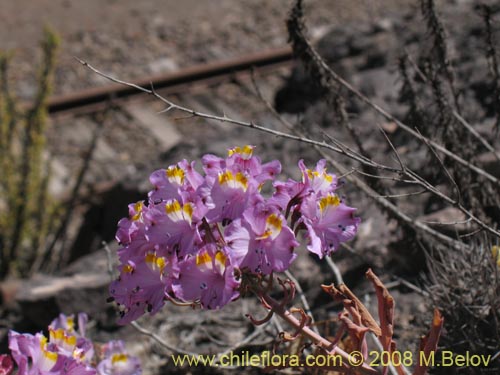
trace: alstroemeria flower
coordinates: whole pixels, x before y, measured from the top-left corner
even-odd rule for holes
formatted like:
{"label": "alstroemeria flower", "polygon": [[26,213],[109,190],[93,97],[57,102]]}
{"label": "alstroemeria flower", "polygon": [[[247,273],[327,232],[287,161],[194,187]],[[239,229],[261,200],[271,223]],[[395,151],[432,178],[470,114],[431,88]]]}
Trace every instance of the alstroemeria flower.
{"label": "alstroemeria flower", "polygon": [[210,191],[211,200],[214,207],[206,213],[206,217],[209,222],[222,222],[234,220],[241,215],[247,206],[252,201],[253,195],[258,194],[258,189],[259,183],[255,180],[241,172],[234,173],[227,169],[219,173]]}
{"label": "alstroemeria flower", "polygon": [[129,205],[129,218],[125,218],[121,219],[118,223],[118,229],[115,236],[117,240],[120,244],[126,245],[132,242],[136,237],[140,236],[144,229],[147,223],[145,223],[144,218],[144,213],[147,209],[143,201],[140,201]]}
{"label": "alstroemeria flower", "polygon": [[114,299],[121,307],[121,316],[120,323],[124,324],[132,321],[143,315],[146,311],[152,314],[156,313],[164,304],[168,291],[170,290],[172,281],[178,274],[177,257],[173,255],[169,256],[160,256],[152,251],[144,256],[143,260],[137,263],[129,262],[122,266],[119,279],[113,282],[109,288]]}
{"label": "alstroemeria flower", "polygon": [[[325,160],[320,160],[313,169],[308,169],[302,160],[298,163],[303,177],[298,181],[290,179],[285,182],[274,181],[281,170],[281,163],[276,160],[263,164],[251,145],[230,149],[226,158],[210,155],[202,156],[203,175],[194,170],[194,164],[184,160],[167,168],[155,171],[149,179],[155,188],[149,193],[149,200],[129,205],[129,217],[120,221],[116,237],[122,246],[118,251],[120,262],[120,278],[111,285],[110,293],[121,308],[121,324],[137,318],[146,312],[155,313],[167,299],[177,299],[187,302],[198,303],[204,308],[212,309],[219,308],[238,297],[242,274],[253,275],[266,275],[287,270],[296,255],[294,250],[298,245],[296,234],[303,230],[307,231],[308,249],[321,257],[338,248],[339,244],[352,238],[356,231],[359,220],[353,216],[354,209],[343,204],[336,195],[337,177],[327,172]],[[271,180],[273,192],[268,198],[263,184]]]}
{"label": "alstroemeria flower", "polygon": [[199,300],[202,307],[209,309],[215,309],[220,308],[229,302],[240,296],[238,290],[240,283],[237,273],[237,269],[231,264],[231,260],[225,250],[220,249],[214,244],[207,244],[205,247],[201,248],[197,255],[188,257],[187,259],[180,263],[180,271],[179,278],[174,282],[173,289],[176,296],[182,300],[187,301],[195,301]]}
{"label": "alstroemeria flower", "polygon": [[180,204],[177,200],[173,199],[159,205],[149,211],[147,217],[151,223],[148,227],[145,233],[148,240],[151,244],[157,245],[161,248],[170,248],[175,250],[179,255],[183,256],[192,252],[194,244],[199,243],[201,240],[196,222],[195,211],[195,206],[191,203]]}
{"label": "alstroemeria flower", "polygon": [[140,363],[137,357],[131,356],[127,353],[123,341],[118,340],[116,341],[111,341],[102,347],[104,359],[98,363],[97,370],[99,375],[140,375],[142,371]]}
{"label": "alstroemeria flower", "polygon": [[[84,337],[86,324],[88,320],[87,314],[81,313],[78,316],[78,331],[76,330],[74,316],[61,314],[49,326],[49,339],[39,332],[35,335],[27,334],[20,334],[14,331],[9,331],[9,348],[18,368],[17,374],[24,375],[139,375],[142,370],[138,359],[127,354],[123,342],[119,341],[111,341],[103,346],[103,359],[95,370],[94,345],[88,338]],[[0,355],[0,375],[8,375],[12,372],[13,364],[9,356]]]}
{"label": "alstroemeria flower", "polygon": [[53,320],[49,326],[49,328],[56,330],[57,329],[62,329],[68,332],[73,333],[78,332],[79,336],[85,337],[86,326],[88,322],[88,317],[86,313],[79,313],[77,317],[78,331],[76,331],[74,314],[67,316],[61,313],[57,318]]}
{"label": "alstroemeria flower", "polygon": [[344,204],[337,195],[331,193],[318,199],[313,195],[307,198],[302,205],[301,211],[303,215],[302,223],[306,226],[309,239],[308,250],[316,254],[321,258],[338,249],[340,243],[351,240],[354,236],[360,222],[359,218],[354,217],[355,208],[349,207]]}
{"label": "alstroemeria flower", "polygon": [[149,196],[151,203],[156,204],[166,200],[170,200],[175,199],[181,202],[187,200],[194,195],[198,187],[203,183],[204,179],[194,168],[194,162],[190,164],[185,160],[183,160],[176,165],[172,165],[165,169],[155,171],[150,177],[150,182],[154,185],[155,189],[149,193]]}
{"label": "alstroemeria flower", "polygon": [[295,258],[294,248],[299,245],[292,231],[288,226],[284,217],[270,207],[272,206],[267,207],[263,204],[259,204],[254,209],[250,209],[245,212],[242,219],[235,220],[227,227],[224,233],[224,238],[239,267],[243,269],[249,269],[251,273],[268,275],[272,272],[281,272],[286,270]]}
{"label": "alstroemeria flower", "polygon": [[[28,334],[20,334],[14,331],[9,331],[9,345],[12,355],[18,366],[18,375],[52,375],[57,374],[80,375],[92,375],[96,374],[96,370],[92,368],[87,364],[71,354],[64,348],[59,347],[57,342],[48,342],[47,338],[41,334],[32,335]],[[68,335],[69,345],[72,344],[71,340]]]}
{"label": "alstroemeria flower", "polygon": [[317,164],[314,170],[308,169],[301,159],[298,164],[302,174],[302,181],[297,181],[290,179],[286,182],[274,182],[275,192],[269,202],[283,210],[290,210],[300,205],[303,200],[312,193],[318,196],[324,196],[335,191],[337,187],[337,179],[335,175],[327,173],[325,165],[326,161],[322,159]]}

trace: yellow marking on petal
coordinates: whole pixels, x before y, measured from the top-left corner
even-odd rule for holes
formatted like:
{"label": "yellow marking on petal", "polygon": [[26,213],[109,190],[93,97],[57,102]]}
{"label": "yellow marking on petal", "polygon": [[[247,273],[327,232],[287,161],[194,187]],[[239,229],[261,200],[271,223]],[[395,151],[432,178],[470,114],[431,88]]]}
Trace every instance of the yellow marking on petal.
{"label": "yellow marking on petal", "polygon": [[329,194],[329,195],[320,199],[319,203],[320,209],[322,212],[331,206],[335,207],[339,205],[340,204],[340,200],[338,196],[333,194]]}
{"label": "yellow marking on petal", "polygon": [[177,213],[177,212],[181,211],[181,207],[180,203],[176,200],[175,199],[165,205],[165,209],[167,214]]}
{"label": "yellow marking on petal", "polygon": [[64,337],[64,331],[61,327],[60,329],[54,330],[51,329],[49,333],[51,342],[53,340],[61,341]]}
{"label": "yellow marking on petal", "polygon": [[127,273],[131,274],[132,273],[134,269],[131,265],[127,264],[122,267],[122,271],[123,273]]}
{"label": "yellow marking on petal", "polygon": [[132,220],[135,221],[139,220],[141,216],[143,208],[143,206],[144,206],[142,201],[138,201],[140,202],[135,203],[134,208],[134,212],[135,210],[136,214],[132,216]]}
{"label": "yellow marking on petal", "polygon": [[204,252],[204,253],[196,255],[196,265],[199,266],[205,265],[211,263],[212,259],[208,253],[206,252]]}
{"label": "yellow marking on petal", "polygon": [[325,168],[322,172],[316,171],[312,171],[308,169],[307,172],[309,178],[312,179],[316,179],[316,178],[325,180],[327,183],[331,184],[333,181],[333,176],[327,173]]}
{"label": "yellow marking on petal", "polygon": [[224,272],[226,267],[226,262],[227,258],[225,254],[221,251],[217,251],[215,255],[215,259],[214,264],[215,268],[221,276]]}
{"label": "yellow marking on petal", "polygon": [[128,360],[128,356],[125,354],[122,353],[118,354],[113,354],[111,361],[113,365],[114,364],[118,362],[126,362]]}
{"label": "yellow marking on petal", "polygon": [[74,318],[72,317],[67,317],[66,321],[68,328],[69,331],[74,331],[75,324],[74,322]]}
{"label": "yellow marking on petal", "polygon": [[164,269],[166,265],[166,262],[164,257],[157,257],[156,260],[156,265],[160,270],[161,273]]}
{"label": "yellow marking on petal", "polygon": [[44,336],[43,335],[40,339],[40,347],[43,351],[44,350],[47,344],[47,338]]}
{"label": "yellow marking on petal", "polygon": [[238,172],[235,179],[236,181],[237,182],[242,186],[245,191],[248,185],[248,181],[247,177],[240,172]]}
{"label": "yellow marking on petal", "polygon": [[164,257],[159,257],[154,253],[148,253],[145,257],[145,261],[152,270],[161,272],[162,273],[166,265],[166,261]]}
{"label": "yellow marking on petal", "polygon": [[243,159],[247,160],[251,158],[253,154],[253,151],[254,147],[249,145],[245,145],[244,147],[236,147],[232,149],[228,150],[228,156],[232,156],[234,154],[239,154],[241,155]]}
{"label": "yellow marking on petal", "polygon": [[185,214],[189,217],[189,221],[190,220],[192,219],[193,211],[193,207],[191,203],[187,203],[183,206],[183,210]]}
{"label": "yellow marking on petal", "polygon": [[260,236],[255,239],[260,240],[270,237],[274,240],[279,234],[281,232],[282,226],[282,221],[279,216],[275,214],[271,214],[266,220],[266,228],[264,233]]}
{"label": "yellow marking on petal", "polygon": [[54,352],[46,351],[43,352],[45,357],[46,358],[52,362],[56,362],[58,357],[58,354]]}
{"label": "yellow marking on petal", "polygon": [[174,221],[187,220],[185,221],[191,222],[193,211],[193,207],[191,203],[187,203],[183,206],[175,199],[165,204],[165,210],[170,219]]}
{"label": "yellow marking on petal", "polygon": [[271,214],[266,220],[266,224],[267,230],[269,230],[273,239],[277,237],[277,235],[281,232],[282,226],[282,219],[275,214]]}
{"label": "yellow marking on petal", "polygon": [[156,257],[154,253],[148,253],[145,257],[145,262],[150,263],[155,263],[156,261]]}
{"label": "yellow marking on petal", "polygon": [[184,181],[185,175],[184,171],[181,168],[177,166],[171,166],[166,170],[166,174],[168,178],[169,182],[174,183],[174,182],[180,185],[182,185]]}
{"label": "yellow marking on petal", "polygon": [[234,179],[234,177],[231,171],[226,171],[221,173],[220,173],[218,177],[220,186],[221,185],[226,184],[228,184],[229,181],[233,181]]}
{"label": "yellow marking on petal", "polygon": [[248,183],[248,179],[243,173],[239,172],[234,176],[231,171],[226,171],[221,173],[220,173],[218,177],[220,186],[221,185],[226,185],[231,188],[239,188],[245,190],[247,189]]}
{"label": "yellow marking on petal", "polygon": [[65,343],[71,346],[77,345],[76,344],[77,339],[75,335],[71,335],[69,336],[65,336],[64,339]]}

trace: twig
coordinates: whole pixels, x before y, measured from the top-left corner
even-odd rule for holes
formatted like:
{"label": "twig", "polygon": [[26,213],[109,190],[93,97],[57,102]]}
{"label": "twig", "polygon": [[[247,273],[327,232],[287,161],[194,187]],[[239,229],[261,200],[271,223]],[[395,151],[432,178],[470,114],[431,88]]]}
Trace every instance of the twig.
{"label": "twig", "polygon": [[422,190],[414,192],[397,194],[389,195],[381,195],[381,197],[386,198],[398,198],[405,197],[414,196],[430,192],[426,189],[425,189],[423,190]]}
{"label": "twig", "polygon": [[480,134],[460,115],[457,111],[453,110],[452,113],[457,120],[461,124],[480,142],[488,151],[492,152],[495,157],[499,162],[500,160],[500,156],[493,146]]}
{"label": "twig", "polygon": [[332,260],[330,256],[326,256],[325,258],[335,277],[335,281],[337,286],[343,284],[343,279],[340,271],[333,260]]}
{"label": "twig", "polygon": [[466,224],[468,223],[473,219],[469,218],[468,219],[460,221],[445,222],[435,221],[427,221],[423,220],[421,221],[427,224],[440,225],[446,226],[447,225],[453,225]]}
{"label": "twig", "polygon": [[91,65],[84,61],[76,58],[80,63],[99,75],[113,82],[128,86],[153,96],[167,105],[166,109],[160,112],[161,113],[177,110],[187,113],[193,116],[204,118],[217,121],[230,123],[236,125],[258,130],[277,136],[328,149],[349,157],[361,163],[377,169],[387,170],[393,172],[398,172],[397,168],[390,167],[379,164],[373,161],[369,161],[355,153],[350,153],[338,147],[333,146],[323,141],[318,141],[278,131],[258,124],[254,122],[243,121],[230,118],[225,115],[221,116],[200,112],[174,103],[157,93],[156,91],[147,89],[138,85],[117,79],[100,71]]}
{"label": "twig", "polygon": [[[382,345],[377,337],[373,332],[369,331],[369,335],[380,353],[384,353],[384,349]],[[394,367],[390,362],[388,368],[392,375],[399,375],[398,373]],[[405,374],[410,375],[410,372],[404,367],[406,366],[401,365],[400,368],[404,369]]]}
{"label": "twig", "polygon": [[135,321],[134,321],[130,323],[134,328],[142,334],[151,338],[163,347],[174,353],[181,354],[183,354],[191,356],[196,357],[201,354],[188,351],[178,348],[174,347],[169,344],[159,336],[156,334],[141,326]]}
{"label": "twig", "polygon": [[[308,139],[300,135],[294,135],[267,128],[252,122],[247,122],[200,112],[173,103],[156,92],[138,86],[134,84],[119,80],[103,73],[82,60],[78,60],[84,65],[97,74],[112,81],[128,86],[136,88],[157,98],[168,105],[171,108],[192,114],[198,117],[221,121],[262,131],[271,134],[305,143],[310,144],[317,149],[329,149],[352,158],[362,163],[366,163],[364,159],[355,154],[353,155],[348,154],[343,150],[324,142],[319,142]],[[465,245],[463,243],[454,240],[434,230],[402,213],[397,207],[386,199],[379,196],[377,192],[372,189],[359,179],[351,175],[346,177],[378,203],[386,210],[393,213],[401,221],[414,227],[420,231],[429,234],[438,239],[454,247],[460,247]],[[457,204],[454,200],[446,196],[416,174],[407,170],[407,174],[422,186],[452,204]],[[460,209],[486,230],[500,238],[500,232],[498,232],[474,216],[461,205],[456,205]],[[334,167],[343,173],[348,172],[345,168],[324,153],[321,155],[326,158]],[[393,172],[400,173],[400,169],[391,167],[383,166],[377,163],[372,162],[371,166]],[[411,130],[420,139],[425,139],[432,145],[436,147],[442,147]]]}
{"label": "twig", "polygon": [[423,136],[417,132],[375,103],[363,94],[357,89],[341,77],[334,71],[330,67],[321,57],[311,45],[309,41],[303,36],[305,42],[311,53],[317,61],[328,74],[350,92],[359,99],[377,112],[389,121],[394,122],[397,126],[417,139],[429,142],[435,149],[480,175],[497,184],[500,184],[500,181],[495,177],[482,169],[463,159],[461,157],[450,151],[441,145]]}
{"label": "twig", "polygon": [[315,320],[312,311],[302,288],[299,282],[298,281],[289,270],[286,270],[285,273],[288,278],[295,284],[296,291],[297,291],[305,311],[308,316],[310,317],[311,321],[311,327],[315,332],[319,334],[319,332],[316,327],[315,324]]}
{"label": "twig", "polygon": [[486,33],[487,55],[488,61],[493,75],[494,81],[494,89],[495,109],[496,117],[495,122],[493,128],[498,135],[500,128],[500,73],[498,60],[495,45],[496,47],[496,41],[494,40],[494,36],[492,22],[492,10],[487,4],[482,4],[483,16],[484,21],[486,28]]}

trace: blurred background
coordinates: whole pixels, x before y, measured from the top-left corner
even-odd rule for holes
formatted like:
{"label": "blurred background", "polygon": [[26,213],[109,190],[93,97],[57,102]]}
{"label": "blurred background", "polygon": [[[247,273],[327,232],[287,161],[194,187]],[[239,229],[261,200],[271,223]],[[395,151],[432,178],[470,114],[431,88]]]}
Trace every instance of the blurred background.
{"label": "blurred background", "polygon": [[[172,102],[198,111],[262,125],[273,130],[296,131],[317,140],[330,142],[333,137],[354,148],[361,146],[374,160],[396,164],[391,147],[378,129],[383,129],[408,164],[452,196],[454,189],[429,167],[431,151],[343,87],[334,88],[344,108],[310,72],[307,62],[294,58],[286,22],[294,2],[287,0],[85,0],[1,0],[0,13],[0,351],[6,350],[8,329],[14,328],[24,332],[42,330],[60,312],[71,314],[84,310],[94,319],[93,336],[102,341],[118,336],[129,341],[132,352],[146,359],[145,373],[190,373],[190,369],[176,369],[165,359],[165,349],[146,336],[138,338],[132,327],[117,327],[114,307],[106,303],[109,280],[107,246],[113,254],[118,247],[114,238],[117,221],[128,214],[127,204],[144,199],[150,188],[149,173],[184,159],[197,160],[207,152],[223,156],[228,148],[251,144],[264,161],[280,159],[285,176],[300,177],[296,162],[303,158],[310,166],[321,157],[312,146],[229,124],[176,111],[160,114],[166,104],[114,83],[81,64],[75,57],[118,79],[154,88]],[[442,111],[449,103],[471,122],[479,134],[498,146],[491,124],[498,122],[498,75],[492,67],[491,40],[498,40],[498,4],[490,0],[492,29],[488,32],[479,2],[464,0],[430,1],[400,0],[308,0],[303,3],[308,36],[327,63],[374,102],[411,126],[420,126],[425,135],[446,140],[447,132],[438,130]],[[433,307],[451,303],[446,295],[430,299],[425,289],[437,282],[413,229],[382,209],[375,201],[348,183],[341,194],[356,207],[363,221],[356,239],[333,258],[350,288],[364,293],[368,306],[373,297],[363,276],[371,266],[393,286],[399,317],[396,335],[404,347],[416,349],[417,339],[425,330]],[[144,319],[141,323],[179,347],[197,352],[217,351],[223,341],[229,346],[244,339],[252,330],[243,313],[261,311],[255,301],[243,299],[217,315],[168,306],[157,317]],[[478,230],[460,211],[426,193],[390,201],[413,219],[438,224],[430,227],[455,240]],[[320,292],[318,285],[331,283],[333,269],[304,254],[292,269],[310,302],[318,320],[334,326],[339,307]],[[470,317],[466,312],[451,316],[458,328],[464,321],[489,322],[484,326],[474,323],[474,340],[483,335],[494,319],[498,298],[486,301],[476,293],[490,283],[484,279],[474,292],[462,290],[452,300],[487,305],[489,314]],[[433,28],[431,6],[441,19],[446,35],[446,59],[454,69],[454,83],[448,88],[447,69],[439,53],[439,30]],[[491,193],[492,199],[470,204],[496,229],[499,218],[497,193]],[[370,177],[358,176],[382,196],[413,193],[412,186],[386,182],[372,185]],[[500,176],[499,158],[479,148],[474,150],[474,160],[491,175]],[[500,331],[498,325],[476,349],[491,352]],[[269,348],[278,331],[271,329],[261,335],[255,350]],[[467,349],[468,336],[462,330],[446,342],[449,347],[459,341],[458,351]],[[332,154],[348,169],[359,167],[353,160]],[[460,186],[466,189],[478,183],[471,179]],[[439,94],[434,83],[441,82],[446,88]],[[454,284],[458,275],[439,282]],[[435,242],[422,240],[425,248],[432,248]],[[474,279],[474,271],[460,278]],[[443,222],[458,222],[451,229]],[[490,242],[483,246],[489,255]],[[347,118],[354,131],[344,124]]]}

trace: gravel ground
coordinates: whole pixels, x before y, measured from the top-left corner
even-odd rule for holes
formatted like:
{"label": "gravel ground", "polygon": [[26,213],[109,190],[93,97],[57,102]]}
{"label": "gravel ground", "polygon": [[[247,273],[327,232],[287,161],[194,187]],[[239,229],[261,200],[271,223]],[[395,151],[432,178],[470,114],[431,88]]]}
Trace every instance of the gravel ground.
{"label": "gravel ground", "polygon": [[[90,0],[86,1],[68,0],[5,0],[0,2],[0,50],[10,49],[15,51],[15,66],[12,70],[12,79],[16,80],[18,93],[23,98],[30,98],[34,93],[33,77],[36,70],[33,63],[40,55],[37,46],[44,25],[49,25],[58,32],[62,39],[55,89],[55,93],[67,93],[77,89],[102,84],[102,79],[82,68],[72,57],[77,56],[107,71],[126,79],[153,73],[159,73],[217,59],[221,59],[285,45],[287,40],[285,20],[292,2],[288,0],[244,0],[240,1],[224,0],[213,1],[203,0],[147,0],[139,2],[132,0]],[[408,9],[410,0],[357,1],[341,0],[306,0],[308,16],[315,33],[350,20],[364,21],[388,17],[397,10]]]}
{"label": "gravel ground", "polygon": [[[79,65],[71,56],[77,56],[114,75],[127,80],[146,74],[165,72],[200,63],[285,45],[287,37],[284,21],[292,2],[285,0],[204,1],[188,0],[111,1],[40,0],[36,2],[4,0],[0,4],[0,33],[7,36],[0,43],[0,49],[15,49],[17,59],[12,71],[20,97],[29,98],[33,93],[33,63],[39,54],[36,47],[43,24],[51,24],[63,38],[56,78],[56,94],[108,83]],[[310,162],[318,157],[308,146],[197,118],[168,118],[183,138],[175,147],[162,153],[152,138],[128,114],[126,105],[110,114],[87,183],[93,185],[113,180],[129,182],[135,195],[144,187],[138,187],[154,168],[164,166],[184,158],[195,159],[208,152],[221,154],[225,148],[244,143],[256,144],[264,160],[281,158],[286,174],[297,174],[296,161],[303,156]],[[262,312],[253,300],[243,299],[220,313],[188,311],[170,305],[155,317],[142,319],[144,325],[180,347],[201,352],[221,338],[230,346],[252,331],[252,327],[243,316],[245,311]],[[359,252],[355,255],[340,251],[335,259],[347,282],[368,302],[371,298],[362,274],[368,265],[385,269],[389,258],[388,248],[396,230],[393,224],[387,222],[376,208],[351,192],[347,193],[360,209],[363,225],[353,246]],[[313,35],[325,34],[331,29],[354,22],[362,26],[369,21],[382,25],[396,13],[415,11],[414,1],[400,0],[360,1],[338,0],[306,0],[309,24]],[[216,113],[226,112],[229,117],[254,121],[279,128],[253,94],[249,79],[208,87],[200,93],[191,92],[171,98],[181,104]],[[339,63],[362,90],[377,100],[389,102],[391,110],[405,112],[395,98],[396,78],[389,59],[380,67],[367,66],[366,54],[339,56]],[[48,138],[52,153],[70,176],[79,167],[82,155],[88,147],[92,118],[56,120]],[[123,191],[111,190],[92,200],[92,209],[82,213],[78,219],[90,223],[91,229],[74,228],[80,237],[90,237],[100,231],[82,252],[95,250],[103,239],[110,240],[116,227],[116,210],[125,210],[127,202],[118,207],[117,196],[124,197]],[[317,285],[331,282],[331,271],[303,253],[292,269],[317,312],[317,318],[334,320],[339,309],[318,292]],[[189,369],[180,370],[165,363],[164,350],[147,338],[140,336],[129,327],[117,332],[115,325],[103,326],[102,320],[97,323],[96,336],[103,341],[110,335],[128,339],[134,352],[149,360],[144,373],[194,373]],[[421,321],[427,311],[422,297],[403,289],[391,291],[397,299],[398,325],[395,332],[402,348],[413,348],[421,331]],[[271,76],[261,77],[263,88],[271,102],[279,88],[285,90],[287,100],[293,97],[294,87],[286,87],[290,72],[281,70]],[[325,103],[312,103],[299,115],[285,114],[292,123],[300,117],[303,124],[332,122]],[[371,149],[380,148],[380,142],[370,132],[369,124],[382,120],[367,111],[360,112],[353,121],[367,138]],[[375,55],[393,42],[387,32],[370,32],[361,39]],[[331,33],[321,52],[333,61],[339,34]],[[154,112],[163,109],[156,103],[143,103],[144,108]],[[360,40],[350,40],[352,30],[347,28],[345,40],[354,45]],[[273,331],[262,339],[265,343],[276,336]],[[107,293],[104,288],[101,292],[103,301]],[[75,306],[68,302],[68,312]],[[329,45],[333,55],[329,57]]]}

